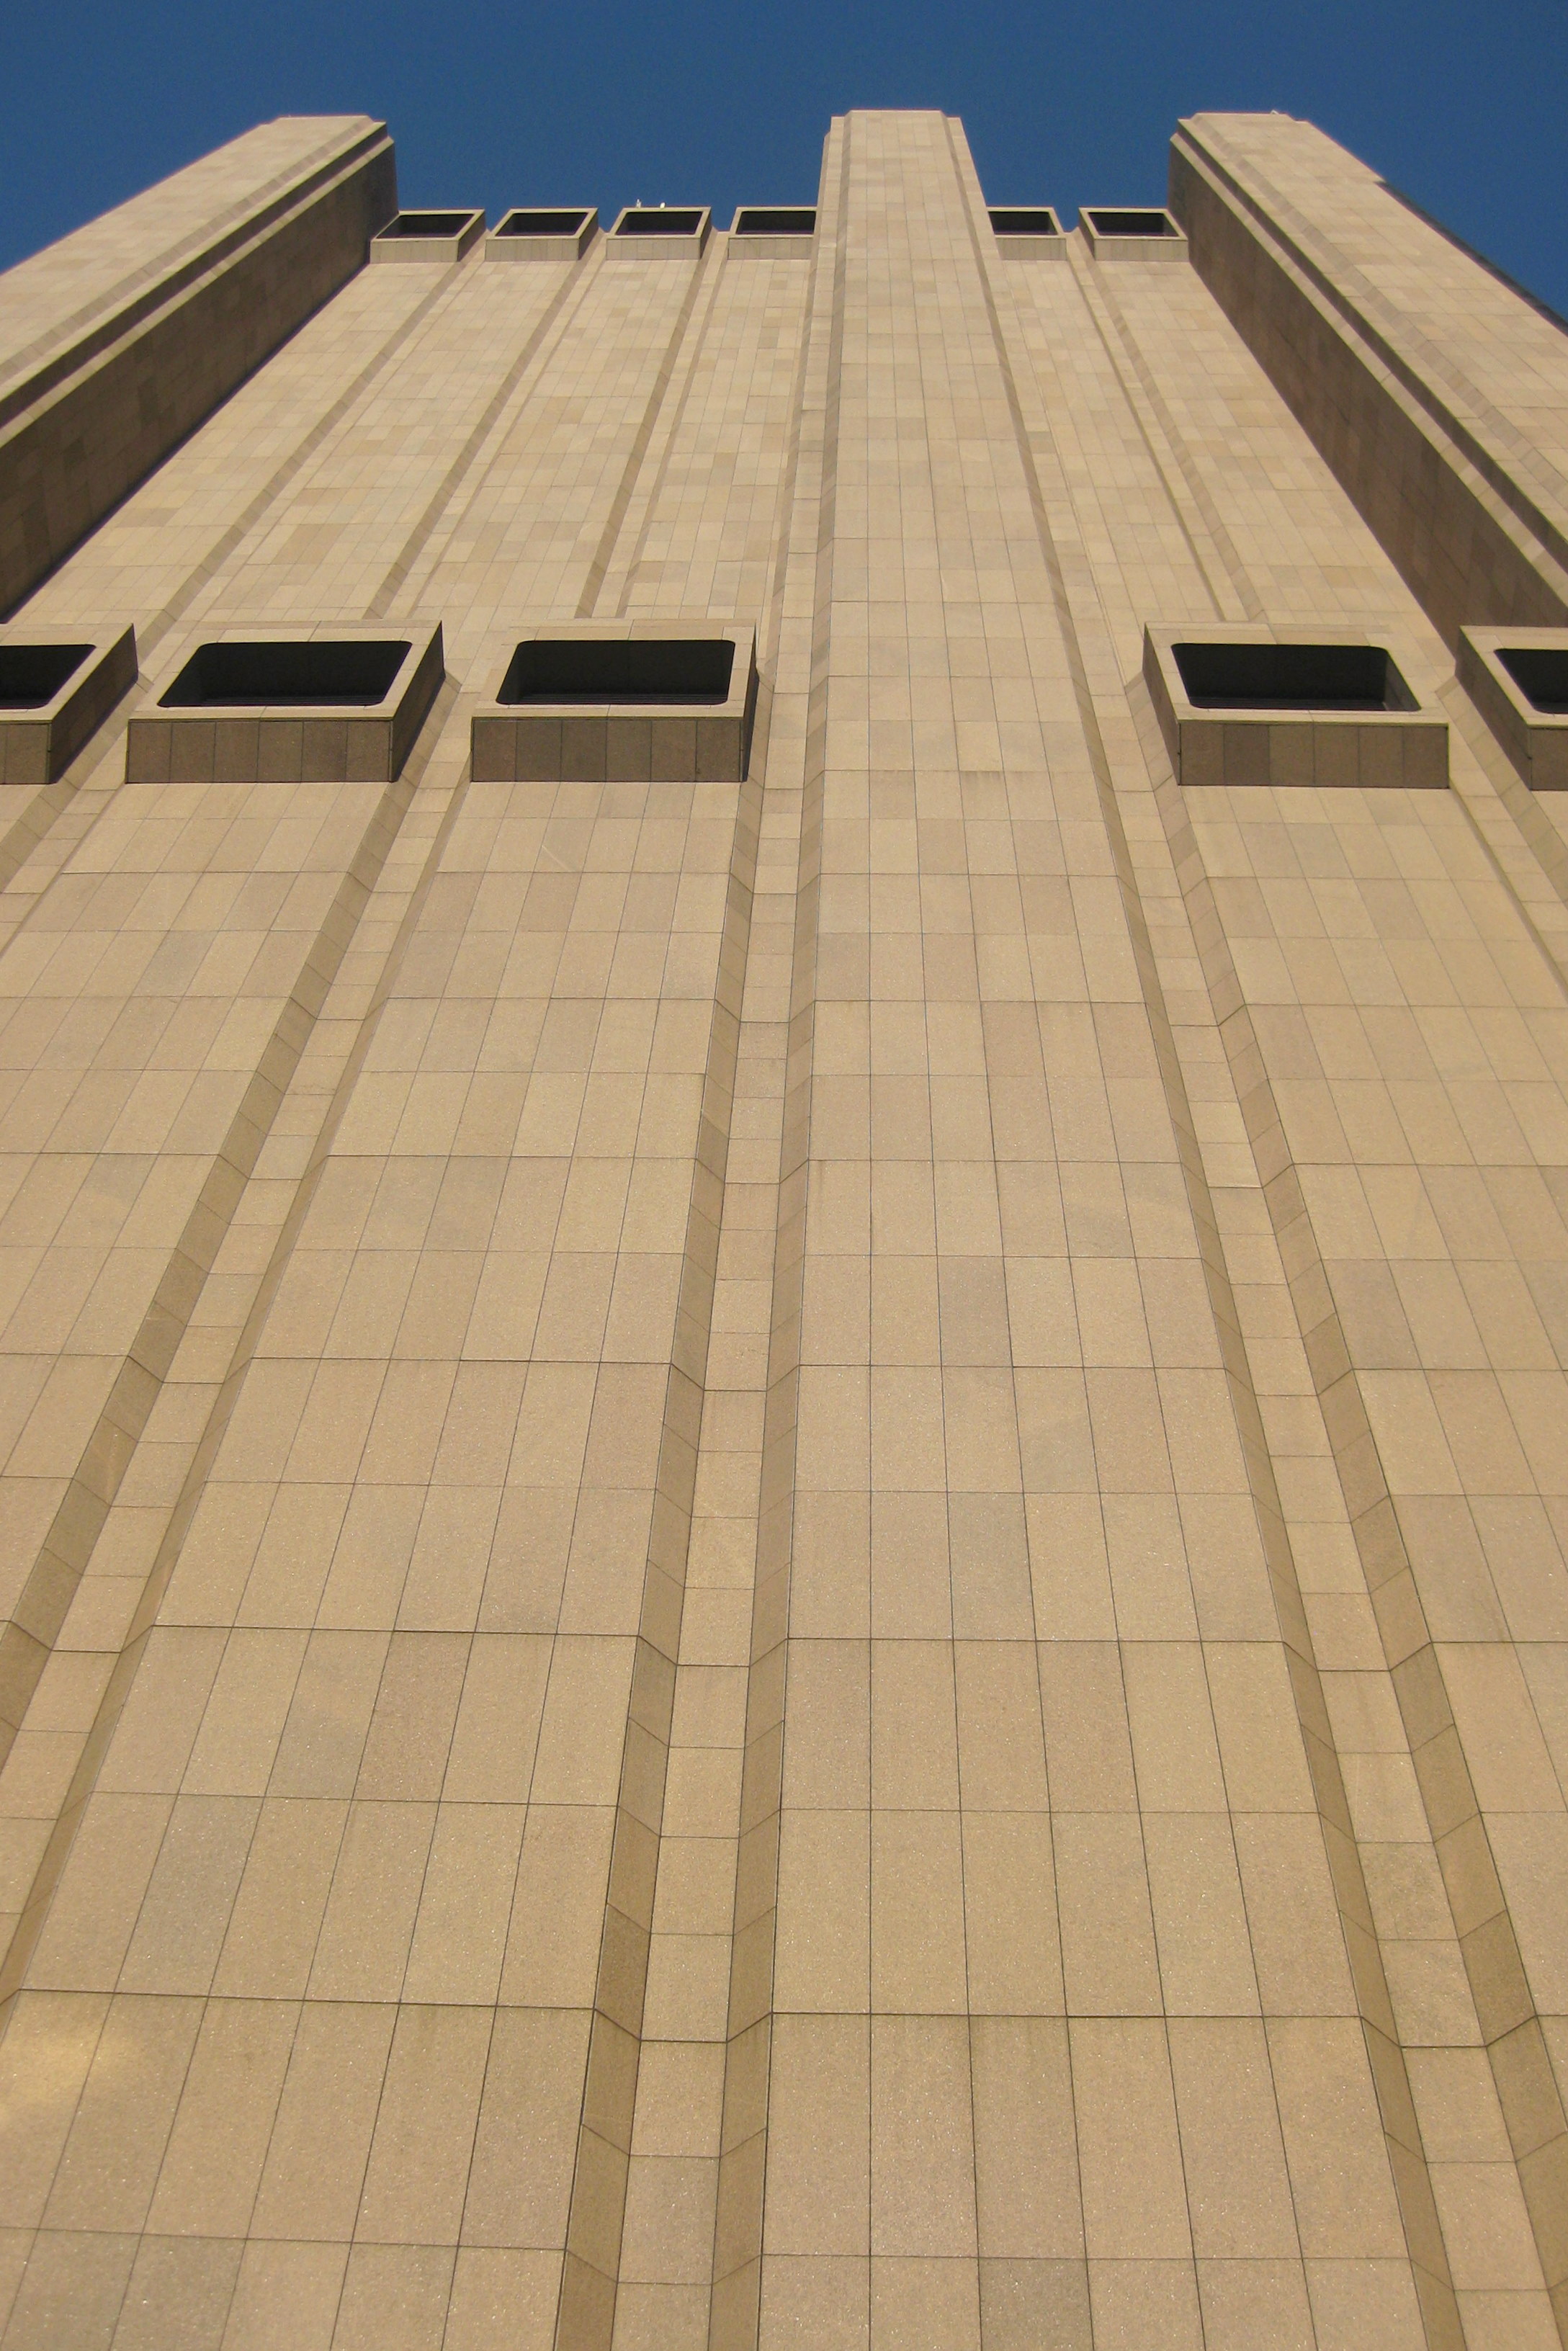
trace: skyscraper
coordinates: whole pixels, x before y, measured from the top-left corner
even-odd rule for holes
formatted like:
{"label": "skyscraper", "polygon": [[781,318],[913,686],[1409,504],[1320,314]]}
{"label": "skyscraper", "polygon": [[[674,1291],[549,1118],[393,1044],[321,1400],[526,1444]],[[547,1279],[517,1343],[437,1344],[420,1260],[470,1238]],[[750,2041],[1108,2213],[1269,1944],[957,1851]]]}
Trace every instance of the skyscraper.
{"label": "skyscraper", "polygon": [[1176,131],[1169,209],[988,210],[957,122],[935,113],[852,113],[831,127],[815,204],[789,209],[399,213],[387,133],[361,118],[267,124],[8,274],[0,318],[0,1839],[5,1894],[0,2239],[5,2351],[1547,2351],[1568,2333],[1568,348],[1563,325],[1305,122],[1202,115]]}

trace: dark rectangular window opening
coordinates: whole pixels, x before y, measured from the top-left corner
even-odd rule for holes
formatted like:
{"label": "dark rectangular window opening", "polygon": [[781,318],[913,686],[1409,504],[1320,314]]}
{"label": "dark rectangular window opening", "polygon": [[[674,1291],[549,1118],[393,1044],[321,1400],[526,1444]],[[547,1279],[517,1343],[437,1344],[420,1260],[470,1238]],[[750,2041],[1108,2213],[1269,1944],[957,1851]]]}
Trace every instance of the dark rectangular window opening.
{"label": "dark rectangular window opening", "polygon": [[1037,236],[1060,235],[1059,225],[1050,208],[991,208],[988,216],[994,232],[998,236]]}
{"label": "dark rectangular window opening", "polygon": [[37,709],[51,702],[93,649],[89,644],[11,644],[0,646],[0,709]]}
{"label": "dark rectangular window opening", "polygon": [[311,639],[277,642],[215,642],[200,646],[162,696],[160,707],[175,708],[241,706],[375,706],[383,701],[411,650],[408,641],[330,641]]}
{"label": "dark rectangular window opening", "polygon": [[586,207],[571,210],[544,209],[515,209],[503,219],[496,232],[499,236],[573,236],[579,233],[588,216]]}
{"label": "dark rectangular window opening", "polygon": [[402,212],[380,234],[385,237],[447,239],[459,235],[473,218],[472,211],[451,212]]}
{"label": "dark rectangular window opening", "polygon": [[702,217],[701,208],[689,209],[650,207],[632,210],[624,214],[615,234],[622,235],[696,235]]}
{"label": "dark rectangular window opening", "polygon": [[538,639],[517,644],[497,697],[502,704],[588,704],[725,703],[729,694],[736,647],[728,639],[610,640]]}
{"label": "dark rectangular window opening", "polygon": [[1159,210],[1104,209],[1092,208],[1085,214],[1096,235],[1106,237],[1174,236],[1178,233],[1166,213]]}
{"label": "dark rectangular window opening", "polygon": [[736,218],[735,234],[749,235],[810,235],[816,232],[816,207],[749,207],[741,210]]}
{"label": "dark rectangular window opening", "polygon": [[1548,716],[1568,715],[1568,648],[1535,647],[1531,648],[1498,648],[1497,659],[1535,710]]}
{"label": "dark rectangular window opening", "polygon": [[1189,702],[1200,709],[1366,712],[1415,710],[1418,705],[1386,649],[1367,644],[1323,645],[1273,643],[1187,643],[1173,645],[1172,653]]}

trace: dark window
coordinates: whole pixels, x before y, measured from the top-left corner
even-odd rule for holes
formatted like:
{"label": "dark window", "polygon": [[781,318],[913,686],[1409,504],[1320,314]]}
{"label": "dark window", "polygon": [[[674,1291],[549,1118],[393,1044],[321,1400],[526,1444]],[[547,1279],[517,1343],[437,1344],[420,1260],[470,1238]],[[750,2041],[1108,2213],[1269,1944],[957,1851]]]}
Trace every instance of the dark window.
{"label": "dark window", "polygon": [[38,708],[53,700],[92,650],[89,644],[57,645],[0,644],[0,709]]}
{"label": "dark window", "polygon": [[571,210],[513,210],[502,220],[497,232],[499,236],[573,236],[578,234],[588,216],[586,209]]}
{"label": "dark window", "polygon": [[1532,706],[1542,715],[1568,715],[1568,648],[1499,648],[1497,658]]}
{"label": "dark window", "polygon": [[1030,236],[1055,235],[1061,232],[1050,208],[992,208],[988,214],[993,230],[998,236]]}
{"label": "dark window", "polygon": [[1179,233],[1165,212],[1159,210],[1103,209],[1092,208],[1085,214],[1096,235],[1106,237],[1172,236]]}
{"label": "dark window", "polygon": [[459,235],[473,218],[472,211],[454,212],[401,212],[381,234],[386,237],[449,239]]}
{"label": "dark window", "polygon": [[1415,710],[1416,703],[1386,649],[1371,644],[1325,645],[1270,643],[1185,643],[1173,646],[1174,658],[1189,701],[1199,709],[1354,711]]}
{"label": "dark window", "polygon": [[590,704],[722,703],[727,699],[736,648],[726,639],[612,640],[539,639],[517,644],[497,697],[502,704]]}
{"label": "dark window", "polygon": [[384,699],[411,649],[407,641],[215,642],[200,646],[162,698],[160,707],[219,707],[235,705],[374,706]]}
{"label": "dark window", "polygon": [[735,234],[752,235],[810,235],[816,232],[816,211],[814,207],[748,207],[738,212],[735,225]]}
{"label": "dark window", "polygon": [[702,215],[701,209],[660,208],[631,209],[623,216],[615,234],[624,235],[695,235],[700,225]]}

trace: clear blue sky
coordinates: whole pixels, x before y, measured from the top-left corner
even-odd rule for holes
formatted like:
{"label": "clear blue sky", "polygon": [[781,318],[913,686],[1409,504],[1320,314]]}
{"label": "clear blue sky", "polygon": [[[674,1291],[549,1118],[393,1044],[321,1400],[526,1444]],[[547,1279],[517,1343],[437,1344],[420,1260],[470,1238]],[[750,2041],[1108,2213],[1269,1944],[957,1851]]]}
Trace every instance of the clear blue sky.
{"label": "clear blue sky", "polygon": [[1279,110],[1313,120],[1557,308],[1568,313],[1567,5],[1556,0],[1316,0],[1309,6],[1229,0],[1157,5],[1146,0],[800,0],[789,8],[738,0],[570,0],[500,9],[390,0],[353,10],[301,0],[238,7],[215,0],[5,2],[0,125],[0,267],[22,256],[257,120],[281,112],[364,111],[388,120],[396,139],[402,201],[413,204],[546,203],[710,202],[723,221],[737,201],[801,201],[813,195],[828,117],[853,106],[936,107],[963,116],[986,191],[992,202],[1147,203],[1163,197],[1168,134],[1179,115],[1206,109]]}

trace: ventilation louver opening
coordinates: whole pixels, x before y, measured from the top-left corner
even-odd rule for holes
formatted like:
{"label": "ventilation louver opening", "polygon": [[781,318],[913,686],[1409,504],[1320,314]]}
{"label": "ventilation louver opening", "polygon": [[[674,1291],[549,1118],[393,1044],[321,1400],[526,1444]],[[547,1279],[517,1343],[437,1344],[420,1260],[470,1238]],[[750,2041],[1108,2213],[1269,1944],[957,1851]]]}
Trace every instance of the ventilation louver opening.
{"label": "ventilation louver opening", "polygon": [[496,235],[502,237],[569,237],[577,235],[588,217],[587,208],[570,209],[516,209],[507,214],[497,228]]}
{"label": "ventilation louver opening", "polygon": [[695,236],[698,234],[703,217],[702,208],[631,208],[623,214],[613,234],[620,236]]}
{"label": "ventilation louver opening", "polygon": [[379,234],[383,238],[446,239],[460,236],[474,216],[471,211],[449,211],[445,212],[402,212]]}
{"label": "ventilation louver opening", "polygon": [[0,644],[0,710],[37,710],[52,702],[93,649],[89,643],[74,644]]}
{"label": "ventilation louver opening", "polygon": [[161,698],[160,708],[282,707],[373,707],[383,702],[411,650],[408,641],[214,641],[198,648]]}
{"label": "ventilation louver opening", "polygon": [[253,639],[237,631],[187,643],[172,662],[152,705],[132,714],[127,732],[127,782],[318,783],[389,781],[399,773],[440,692],[445,671],[440,623],[411,624],[413,638],[386,639],[371,628],[340,622],[335,633],[278,635]]}
{"label": "ventilation louver opening", "polygon": [[1568,791],[1568,627],[1467,625],[1459,630],[1456,664],[1458,680],[1526,786],[1532,791]]}
{"label": "ventilation louver opening", "polygon": [[0,785],[44,785],[59,778],[137,678],[138,669],[134,629],[125,624],[84,640],[75,634],[84,625],[78,621],[74,629],[22,624],[13,632],[0,632]]}
{"label": "ventilation louver opening", "polygon": [[622,640],[535,639],[517,644],[497,698],[503,705],[547,704],[584,705],[724,703],[729,695],[735,653],[734,643],[723,639]]}
{"label": "ventilation louver opening", "polygon": [[811,235],[816,232],[816,207],[753,207],[738,210],[734,224],[734,234],[740,235]]}
{"label": "ventilation louver opening", "polygon": [[755,631],[747,624],[673,620],[667,622],[560,622],[516,640],[492,700],[479,704],[471,716],[472,773],[476,781],[652,785],[733,782],[746,776],[758,690]]}
{"label": "ventilation louver opening", "polygon": [[1060,224],[1051,207],[1014,208],[991,208],[988,214],[993,231],[998,237],[1014,236],[1054,236],[1061,234]]}
{"label": "ventilation louver opening", "polygon": [[1568,716],[1568,647],[1499,647],[1495,656],[1535,710],[1546,716]]}
{"label": "ventilation louver opening", "polygon": [[[1323,624],[1325,641],[1312,642],[1297,623],[1281,642],[1264,624],[1217,623],[1198,635],[1188,626],[1150,623],[1145,627],[1143,674],[1177,778],[1183,786],[1445,789],[1448,780],[1448,726],[1444,714],[1413,690],[1389,646],[1341,630],[1332,622]],[[1421,677],[1420,656],[1402,644],[1401,652]]]}
{"label": "ventilation louver opening", "polygon": [[1098,237],[1175,237],[1182,234],[1166,212],[1157,209],[1120,209],[1089,208],[1083,215]]}
{"label": "ventilation louver opening", "polygon": [[1375,712],[1416,710],[1417,703],[1385,648],[1368,644],[1213,643],[1176,643],[1171,649],[1188,702],[1203,710]]}

